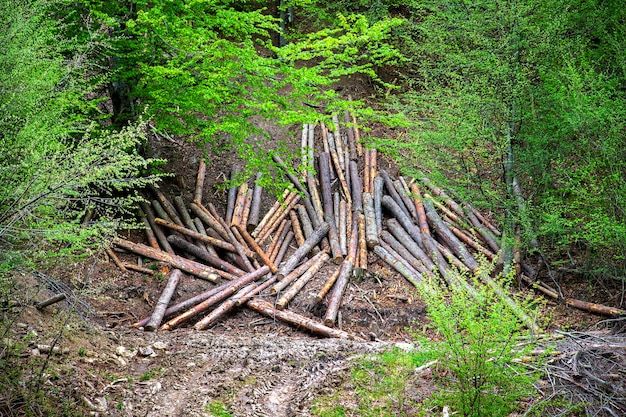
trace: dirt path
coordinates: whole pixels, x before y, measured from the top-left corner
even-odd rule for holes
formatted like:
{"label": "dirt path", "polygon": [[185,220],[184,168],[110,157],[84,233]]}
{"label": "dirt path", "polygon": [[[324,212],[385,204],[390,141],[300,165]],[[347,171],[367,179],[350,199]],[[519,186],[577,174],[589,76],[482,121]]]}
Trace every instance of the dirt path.
{"label": "dirt path", "polygon": [[272,333],[239,332],[235,335],[185,330],[158,334],[144,333],[128,329],[116,332],[118,340],[101,349],[92,365],[107,364],[112,381],[102,388],[94,386],[88,397],[96,414],[114,416],[202,416],[217,415],[216,410],[228,411],[234,416],[309,416],[313,400],[321,393],[327,392],[340,384],[351,368],[350,360],[358,355],[379,352],[390,347],[394,344],[381,342],[362,343],[333,339],[320,339],[298,336],[294,337]]}

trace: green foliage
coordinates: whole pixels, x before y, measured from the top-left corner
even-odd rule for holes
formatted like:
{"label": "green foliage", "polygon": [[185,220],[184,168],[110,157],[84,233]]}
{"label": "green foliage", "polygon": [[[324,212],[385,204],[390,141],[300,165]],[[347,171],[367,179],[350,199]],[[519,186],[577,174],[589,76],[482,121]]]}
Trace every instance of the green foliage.
{"label": "green foliage", "polygon": [[[525,330],[516,313],[498,296],[493,287],[480,282],[477,276],[490,273],[492,269],[483,265],[472,283],[475,294],[460,286],[446,291],[443,283],[430,283],[420,289],[427,306],[432,329],[436,332],[438,338],[433,341],[424,336],[417,336],[425,350],[438,359],[439,375],[437,379],[439,390],[433,398],[436,404],[450,406],[462,416],[507,416],[520,407],[520,402],[534,391],[533,384],[539,376],[522,365],[521,360],[533,346],[531,333]],[[522,335],[532,341],[521,348],[518,344]],[[502,284],[503,278],[497,278],[497,283]]]}
{"label": "green foliage", "polygon": [[206,410],[211,416],[218,417],[230,417],[233,415],[231,411],[229,406],[224,403],[220,401],[213,401],[206,406]]}
{"label": "green foliage", "polygon": [[[591,0],[580,3],[569,0],[548,3],[531,0],[511,2],[492,0],[478,3],[426,1],[415,7],[401,30],[410,34],[401,51],[414,63],[406,71],[407,93],[399,96],[394,108],[413,120],[409,136],[395,144],[389,141],[379,143],[390,151],[403,154],[406,171],[424,170],[440,183],[456,190],[464,198],[500,214],[502,223],[511,233],[516,229],[522,232],[522,243],[528,245],[537,234],[545,248],[557,257],[562,252],[575,250],[592,262],[599,255],[617,274],[624,266],[626,213],[624,207],[626,168],[623,149],[626,100],[623,87],[626,73],[623,55],[626,39],[623,22],[625,12],[614,4]],[[514,198],[510,182],[516,176],[527,200],[525,205]]]}
{"label": "green foliage", "polygon": [[[76,44],[62,36],[63,27],[50,13],[65,3],[52,1],[24,2],[3,2],[0,8],[0,68],[0,136],[0,235],[2,250],[0,261],[4,269],[22,261],[35,262],[49,256],[82,254],[127,221],[122,220],[137,199],[131,190],[156,180],[154,176],[142,177],[152,161],[143,159],[137,152],[137,147],[145,141],[144,126],[141,122],[117,132],[104,129],[88,120],[97,114],[97,100],[88,99],[99,80],[87,75],[94,68],[88,58],[91,46],[82,45],[73,51],[78,55],[68,55]],[[89,214],[94,221],[83,225],[80,221]]]}
{"label": "green foliage", "polygon": [[[346,395],[340,391],[317,399],[311,410],[312,414],[323,417],[355,415],[364,416],[370,416],[415,415],[417,410],[421,408],[411,391],[415,386],[415,378],[414,369],[433,359],[431,352],[426,352],[420,349],[408,352],[397,348],[380,355],[374,355],[361,358],[357,361],[351,372],[350,381],[355,390],[354,394]],[[348,396],[354,401],[346,404]]]}

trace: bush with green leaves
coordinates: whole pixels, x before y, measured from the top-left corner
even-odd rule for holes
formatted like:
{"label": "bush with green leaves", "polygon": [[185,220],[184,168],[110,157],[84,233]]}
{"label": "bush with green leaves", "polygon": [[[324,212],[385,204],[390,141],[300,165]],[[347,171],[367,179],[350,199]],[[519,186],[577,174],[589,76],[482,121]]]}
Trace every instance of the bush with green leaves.
{"label": "bush with green leaves", "polygon": [[[435,333],[434,339],[417,334],[423,349],[438,360],[436,375],[438,390],[433,397],[434,404],[448,406],[463,416],[506,416],[520,408],[522,400],[531,395],[534,389],[533,383],[538,379],[539,375],[523,364],[522,360],[534,346],[532,331],[525,329],[518,312],[512,309],[499,295],[493,284],[485,284],[478,278],[483,274],[491,274],[492,268],[483,264],[471,282],[473,291],[463,286],[447,289],[444,282],[432,281],[419,289],[426,303],[431,330]],[[503,277],[493,280],[500,287],[506,287]],[[522,309],[528,310],[528,302],[521,301]],[[534,367],[539,367],[542,358],[538,359]],[[459,274],[458,278],[465,280],[469,278]]]}
{"label": "bush with green leaves", "polygon": [[[145,142],[145,124],[140,121],[119,131],[103,127],[94,121],[99,117],[94,91],[99,81],[99,77],[89,75],[93,64],[87,56],[88,45],[75,45],[74,40],[63,37],[63,23],[54,19],[53,12],[65,2],[49,1],[27,2],[16,0],[1,3],[0,9],[0,113],[0,263],[4,268],[10,268],[19,262],[40,260],[50,256],[83,254],[88,248],[101,243],[103,238],[114,233],[121,225],[129,223],[132,207],[138,198],[134,190],[156,180],[156,176],[146,175],[152,162],[140,156],[137,149]],[[93,221],[82,222],[89,216]]]}
{"label": "bush with green leaves", "polygon": [[[614,4],[592,0],[577,2],[566,0],[548,3],[531,0],[508,2],[496,0],[470,3],[455,1],[423,1],[416,4],[403,29],[411,34],[401,51],[414,63],[405,69],[406,94],[399,95],[399,104],[392,107],[407,115],[412,124],[409,134],[400,141],[383,140],[378,145],[392,152],[403,152],[406,169],[426,171],[441,184],[445,181],[468,200],[497,214],[509,236],[518,233],[525,248],[533,247],[536,236],[549,257],[559,258],[567,252],[579,255],[580,267],[586,263],[616,276],[623,275],[626,235],[624,206],[626,167],[623,152],[626,99],[623,86],[626,81],[623,51],[626,44],[625,11]],[[520,200],[518,190],[522,191],[526,201]]]}

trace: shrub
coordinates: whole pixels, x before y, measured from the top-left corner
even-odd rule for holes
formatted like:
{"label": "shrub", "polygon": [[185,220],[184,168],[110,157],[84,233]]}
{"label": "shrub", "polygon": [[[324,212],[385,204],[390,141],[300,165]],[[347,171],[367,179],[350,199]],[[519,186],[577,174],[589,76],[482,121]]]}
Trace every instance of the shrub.
{"label": "shrub", "polygon": [[[427,339],[424,335],[418,336],[425,349],[439,360],[437,379],[441,388],[433,397],[435,404],[453,407],[461,416],[507,416],[520,406],[520,401],[532,393],[534,381],[538,378],[537,374],[528,370],[519,360],[533,347],[532,336],[523,326],[517,314],[497,295],[493,285],[487,285],[474,278],[472,285],[474,292],[462,286],[448,290],[440,283],[432,283],[420,289],[427,305],[431,326],[437,336],[436,340]],[[531,336],[531,342],[520,348],[518,343],[523,336]],[[483,270],[476,274],[491,273],[490,268],[483,266]],[[500,278],[495,281],[501,285],[505,279]]]}

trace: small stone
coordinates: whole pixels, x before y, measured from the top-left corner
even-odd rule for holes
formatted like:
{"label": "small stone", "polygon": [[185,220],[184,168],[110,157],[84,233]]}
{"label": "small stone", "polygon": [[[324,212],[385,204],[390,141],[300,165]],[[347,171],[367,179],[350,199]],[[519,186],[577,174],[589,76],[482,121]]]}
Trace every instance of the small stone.
{"label": "small stone", "polygon": [[138,350],[140,355],[143,356],[149,356],[156,355],[156,354],[152,347],[148,346],[146,347],[140,347]]}
{"label": "small stone", "polygon": [[160,341],[157,341],[152,345],[154,349],[162,350],[167,348],[168,345],[164,342]]}
{"label": "small stone", "polygon": [[157,393],[161,390],[162,386],[160,382],[158,381],[157,381],[152,385],[151,390],[152,395],[156,394]]}
{"label": "small stone", "polygon": [[131,358],[135,356],[136,354],[136,352],[134,351],[130,351],[123,346],[118,346],[116,349],[116,353],[120,356]]}

